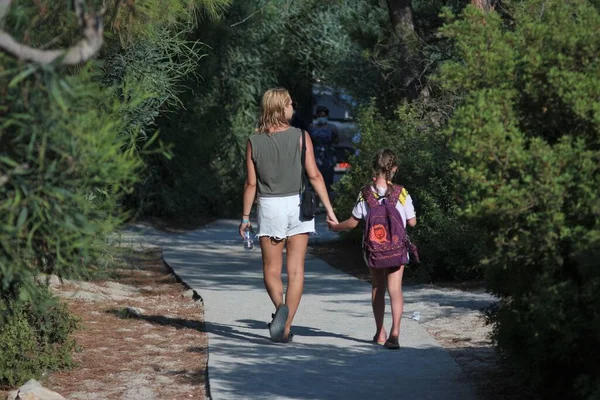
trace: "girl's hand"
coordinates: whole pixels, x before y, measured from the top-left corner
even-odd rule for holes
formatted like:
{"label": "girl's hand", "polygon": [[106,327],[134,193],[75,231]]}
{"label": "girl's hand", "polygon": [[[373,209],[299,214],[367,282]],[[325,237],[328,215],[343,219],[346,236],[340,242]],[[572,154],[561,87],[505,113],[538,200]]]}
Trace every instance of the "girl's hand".
{"label": "girl's hand", "polygon": [[333,221],[328,218],[327,221],[326,220],[329,230],[334,231],[335,231],[335,229],[339,224]]}
{"label": "girl's hand", "polygon": [[251,229],[251,223],[249,222],[245,222],[247,223],[242,222],[239,227],[239,232],[242,239],[245,239],[245,231],[247,227],[250,227]]}

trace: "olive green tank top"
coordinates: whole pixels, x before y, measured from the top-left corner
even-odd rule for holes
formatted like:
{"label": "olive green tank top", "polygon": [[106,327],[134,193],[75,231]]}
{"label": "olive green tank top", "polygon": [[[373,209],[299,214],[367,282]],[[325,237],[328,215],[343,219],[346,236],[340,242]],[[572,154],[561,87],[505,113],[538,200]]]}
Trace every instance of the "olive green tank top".
{"label": "olive green tank top", "polygon": [[260,197],[290,196],[299,193],[302,185],[301,149],[300,140],[302,131],[296,127],[291,127],[286,130],[272,134],[261,133],[252,135],[249,139],[252,147],[252,158],[257,173],[258,193]]}

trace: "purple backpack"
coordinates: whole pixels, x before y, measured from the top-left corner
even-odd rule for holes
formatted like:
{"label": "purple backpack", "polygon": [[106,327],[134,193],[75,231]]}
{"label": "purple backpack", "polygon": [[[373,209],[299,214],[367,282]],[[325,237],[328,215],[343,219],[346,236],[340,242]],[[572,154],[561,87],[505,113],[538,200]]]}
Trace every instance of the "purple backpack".
{"label": "purple backpack", "polygon": [[409,260],[408,251],[412,252],[417,262],[419,259],[416,247],[409,240],[400,214],[396,206],[403,187],[398,185],[393,185],[392,191],[380,203],[369,186],[364,187],[361,192],[370,209],[366,221],[363,246],[368,266],[372,268],[383,268],[396,267],[407,264]]}

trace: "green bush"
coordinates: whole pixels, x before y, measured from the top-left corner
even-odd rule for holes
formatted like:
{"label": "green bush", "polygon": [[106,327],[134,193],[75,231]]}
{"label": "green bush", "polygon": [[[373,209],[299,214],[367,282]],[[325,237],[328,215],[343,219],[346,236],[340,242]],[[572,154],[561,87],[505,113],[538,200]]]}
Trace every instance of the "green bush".
{"label": "green bush", "polygon": [[32,277],[39,272],[64,276],[82,273],[88,265],[106,251],[105,239],[122,221],[123,217],[119,210],[119,199],[136,180],[141,163],[129,138],[121,133],[125,125],[120,111],[121,105],[113,101],[112,92],[93,82],[95,74],[88,69],[82,70],[77,77],[63,77],[56,71],[32,67],[33,73],[7,91],[7,95],[0,101],[5,111],[0,120],[4,127],[1,138],[3,145],[0,154],[0,175],[7,178],[0,188],[0,208],[5,218],[0,227],[0,281],[2,285],[2,298],[27,300],[35,288]]}
{"label": "green bush", "polygon": [[[77,320],[71,316],[65,306],[52,298],[47,289],[40,288],[35,298],[28,302],[12,306],[10,314],[0,326],[0,388],[8,388],[17,386],[32,378],[39,378],[44,371],[69,367],[73,365],[71,354],[75,347],[75,343],[71,336],[77,326]],[[7,309],[0,308],[0,312],[6,313]]]}
{"label": "green bush", "polygon": [[[103,62],[93,62],[74,68],[65,68],[58,65],[25,64],[4,52],[0,52],[0,212],[2,216],[0,227],[0,301],[6,305],[27,300],[37,291],[34,278],[39,272],[63,276],[80,275],[107,252],[106,238],[130,215],[122,210],[123,199],[144,176],[142,155],[164,156],[161,145],[151,152],[147,150],[156,138],[155,119],[169,107],[177,106],[180,80],[190,72],[201,56],[194,44],[184,38],[203,11],[213,15],[230,0],[171,0],[162,2],[154,1],[139,7],[121,7],[120,2],[108,4],[105,45],[99,55]],[[2,27],[17,39],[33,46],[49,45],[67,48],[73,42],[78,20],[65,1],[43,1],[32,4],[12,4]],[[90,6],[98,6],[107,2],[95,1]]]}
{"label": "green bush", "polygon": [[33,72],[17,83],[20,70],[12,60],[3,59],[1,54],[0,59],[17,71],[0,79],[11,83],[0,101],[4,114],[0,115],[0,125],[4,128],[0,135],[0,177],[4,178],[0,188],[0,212],[4,219],[0,227],[0,386],[17,385],[50,369],[62,368],[69,365],[73,344],[67,337],[76,327],[65,307],[55,303],[45,289],[38,286],[36,278],[40,273],[55,274],[65,277],[85,274],[90,266],[105,254],[107,246],[105,239],[122,221],[118,201],[129,185],[137,179],[136,172],[140,165],[139,159],[128,144],[128,137],[120,135],[123,123],[119,116],[119,104],[112,101],[111,92],[94,83],[94,74],[84,67],[76,77],[64,76],[52,68],[28,67]]}
{"label": "green bush", "polygon": [[[95,61],[69,68],[57,64],[43,65],[24,62],[0,50],[0,244],[0,321],[5,349],[1,352],[0,375],[2,384],[12,385],[44,369],[60,367],[68,362],[68,353],[73,347],[65,338],[74,328],[64,308],[57,305],[35,282],[40,273],[59,275],[63,277],[88,275],[108,254],[107,238],[131,215],[123,210],[123,201],[143,175],[143,154],[164,155],[161,145],[151,152],[147,149],[156,138],[155,119],[169,107],[178,106],[177,98],[181,78],[189,73],[201,56],[193,44],[183,38],[205,10],[209,14],[218,13],[230,0],[149,1],[141,5],[125,5],[118,1],[92,0],[86,4],[97,9],[106,5],[105,42]],[[78,22],[68,0],[43,0],[34,2],[12,2],[2,15],[0,26],[17,40],[35,48],[67,48],[79,39]]]}
{"label": "green bush", "polygon": [[461,185],[465,187],[463,203],[466,216],[484,229],[487,247],[484,259],[486,279],[490,290],[503,299],[489,317],[494,324],[494,339],[502,353],[522,369],[523,375],[543,397],[596,398],[600,395],[600,359],[594,350],[600,346],[600,271],[597,260],[600,253],[600,204],[598,194],[600,183],[600,35],[600,15],[596,6],[586,1],[567,2],[552,0],[507,3],[502,17],[496,13],[485,15],[470,6],[457,20],[452,14],[443,33],[454,41],[458,61],[444,65],[441,82],[465,99],[453,115],[448,133]]}
{"label": "green bush", "polygon": [[[367,107],[360,112],[358,120],[361,134],[361,139],[358,148],[360,154],[350,161],[352,168],[351,173],[345,176],[337,186],[339,192],[335,204],[340,217],[348,217],[355,203],[360,188],[372,180],[371,164],[373,156],[378,149],[385,147],[392,149],[399,157],[399,170],[394,180],[405,186],[411,195],[416,208],[418,224],[411,236],[413,241],[418,245],[421,258],[421,265],[414,265],[415,273],[421,280],[474,278],[480,275],[476,267],[480,249],[477,230],[467,224],[459,215],[456,200],[461,191],[450,168],[451,158],[447,146],[447,139],[436,126],[436,122],[431,119],[433,115],[418,103],[399,107],[396,113],[396,118],[391,120],[381,116],[373,106]],[[358,240],[361,233],[357,231],[350,235]]]}

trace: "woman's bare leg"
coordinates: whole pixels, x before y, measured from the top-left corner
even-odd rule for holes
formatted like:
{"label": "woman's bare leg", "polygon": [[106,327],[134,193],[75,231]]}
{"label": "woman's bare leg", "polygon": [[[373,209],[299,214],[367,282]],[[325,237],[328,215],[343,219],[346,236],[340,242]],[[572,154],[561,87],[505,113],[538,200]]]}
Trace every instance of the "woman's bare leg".
{"label": "woman's bare leg", "polygon": [[284,303],[283,298],[283,286],[281,278],[283,259],[283,251],[285,244],[285,240],[275,240],[268,237],[261,237],[260,242],[263,264],[263,277],[265,286],[268,294],[276,309],[277,308]]}
{"label": "woman's bare leg", "polygon": [[287,266],[288,282],[286,294],[286,304],[289,308],[289,312],[285,330],[285,337],[287,337],[294,317],[300,303],[303,292],[304,282],[304,271],[305,259],[308,242],[308,234],[298,234],[288,238],[287,243]]}

